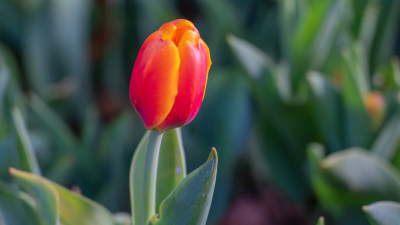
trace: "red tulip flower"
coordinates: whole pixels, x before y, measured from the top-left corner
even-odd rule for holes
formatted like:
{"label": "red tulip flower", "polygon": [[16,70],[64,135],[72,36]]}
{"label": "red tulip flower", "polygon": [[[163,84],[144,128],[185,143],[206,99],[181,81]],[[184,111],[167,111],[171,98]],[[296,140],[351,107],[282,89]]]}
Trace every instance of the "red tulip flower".
{"label": "red tulip flower", "polygon": [[159,131],[161,132],[173,128],[183,126],[191,122],[198,112],[204,97],[209,69],[211,65],[210,53],[208,47],[201,38],[199,32],[189,20],[179,19],[163,24],[159,30],[153,33],[147,38],[139,52],[132,72],[129,91],[131,102],[142,119],[146,129]]}

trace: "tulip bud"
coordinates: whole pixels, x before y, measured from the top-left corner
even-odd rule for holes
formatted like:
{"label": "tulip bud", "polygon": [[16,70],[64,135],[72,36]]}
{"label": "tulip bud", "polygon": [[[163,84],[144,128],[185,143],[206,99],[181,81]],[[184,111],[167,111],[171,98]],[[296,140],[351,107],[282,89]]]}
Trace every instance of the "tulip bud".
{"label": "tulip bud", "polygon": [[386,109],[386,102],[383,95],[379,92],[377,91],[373,91],[366,96],[365,99],[366,108],[369,115],[372,120],[373,127],[376,129],[382,124],[384,117]]}
{"label": "tulip bud", "polygon": [[159,30],[150,35],[145,41],[137,56],[131,77],[129,92],[131,101],[142,120],[147,130],[156,130],[161,132],[173,128],[183,126],[191,122],[196,115],[200,107],[204,97],[209,69],[211,65],[210,53],[208,47],[201,38],[198,31],[190,21],[181,19],[166,23],[161,26]]}

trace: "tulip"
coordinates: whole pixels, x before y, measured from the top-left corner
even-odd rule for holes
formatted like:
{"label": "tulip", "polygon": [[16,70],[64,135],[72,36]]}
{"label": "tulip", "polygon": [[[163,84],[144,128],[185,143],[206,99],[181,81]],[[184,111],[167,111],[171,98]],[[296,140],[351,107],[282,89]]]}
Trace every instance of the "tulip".
{"label": "tulip", "polygon": [[382,123],[386,112],[386,102],[384,96],[378,91],[373,91],[366,95],[364,99],[367,111],[372,121],[372,124],[375,129],[378,129]]}
{"label": "tulip", "polygon": [[179,19],[166,23],[161,26],[159,30],[151,34],[145,41],[137,56],[131,77],[129,92],[131,101],[142,120],[146,129],[162,132],[166,130],[186,125],[192,121],[198,112],[204,97],[209,69],[211,65],[210,53],[208,47],[201,38],[199,32],[189,20]]}

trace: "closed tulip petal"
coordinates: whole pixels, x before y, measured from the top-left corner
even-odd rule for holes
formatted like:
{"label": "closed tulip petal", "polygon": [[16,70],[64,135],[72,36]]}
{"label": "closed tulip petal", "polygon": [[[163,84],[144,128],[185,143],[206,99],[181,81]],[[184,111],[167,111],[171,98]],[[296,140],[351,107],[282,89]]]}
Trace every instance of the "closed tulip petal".
{"label": "closed tulip petal", "polygon": [[[192,33],[188,33],[183,36],[178,48],[181,61],[179,72],[178,91],[173,108],[163,123],[160,125],[161,129],[167,129],[170,127],[175,127],[184,125],[192,113],[192,109],[197,108],[196,103],[196,99],[199,94],[202,96],[205,84],[205,71],[201,63],[202,59],[202,56],[196,45],[191,42],[196,38]],[[198,35],[196,40],[198,42]]]}
{"label": "closed tulip petal", "polygon": [[190,21],[182,19],[178,19],[164,24],[155,32],[148,37],[140,50],[133,69],[130,86],[130,95],[132,103],[142,119],[146,129],[155,130],[162,132],[166,130],[185,125],[193,120],[200,108],[204,95],[207,81],[208,71],[211,65],[210,54],[207,46],[201,38],[198,31]]}
{"label": "closed tulip petal", "polygon": [[191,122],[197,114],[200,108],[202,102],[204,98],[206,88],[208,77],[208,72],[211,65],[211,63],[209,51],[207,46],[202,39],[199,39],[199,43],[198,46],[201,57],[201,60],[199,64],[201,65],[201,73],[204,80],[202,81],[201,85],[196,93],[194,100],[193,107],[191,113],[188,118],[184,124],[185,125]]}
{"label": "closed tulip petal", "polygon": [[153,129],[163,121],[171,110],[178,91],[178,74],[180,62],[178,50],[172,41],[168,40],[162,40],[161,33],[155,35],[149,36],[153,38],[145,42],[136,60],[132,75],[130,86],[130,96],[132,102],[142,119],[146,128],[149,129]]}

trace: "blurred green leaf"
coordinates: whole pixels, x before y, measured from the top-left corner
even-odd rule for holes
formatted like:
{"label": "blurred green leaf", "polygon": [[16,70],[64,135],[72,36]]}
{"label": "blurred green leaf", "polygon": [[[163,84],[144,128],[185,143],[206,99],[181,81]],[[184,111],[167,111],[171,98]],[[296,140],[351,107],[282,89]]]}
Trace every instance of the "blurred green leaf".
{"label": "blurred green leaf", "polygon": [[336,213],[340,212],[342,205],[336,201],[339,196],[339,194],[334,190],[334,186],[330,184],[328,179],[323,172],[321,165],[321,160],[324,158],[325,150],[323,146],[317,143],[311,143],[307,148],[307,153],[308,159],[310,163],[311,175],[311,183],[313,190],[322,206],[328,208],[331,212]]}
{"label": "blurred green leaf", "polygon": [[40,121],[44,126],[48,132],[53,138],[57,146],[62,150],[67,152],[74,151],[78,151],[78,141],[76,137],[68,126],[51,108],[36,95],[32,94],[30,99],[29,104],[35,114],[40,120]]}
{"label": "blurred green leaf", "polygon": [[395,41],[398,23],[400,14],[400,1],[394,0],[389,0],[387,1],[380,1],[380,8],[379,19],[371,53],[371,64],[372,69],[377,69],[380,65],[389,61],[395,47]]}
{"label": "blurred green leaf", "polygon": [[157,174],[156,203],[157,208],[156,211],[158,214],[158,207],[161,203],[172,191],[176,186],[186,175],[186,163],[181,134],[180,128],[176,128],[168,131],[164,133],[160,151],[158,170]]}
{"label": "blurred green leaf", "polygon": [[391,199],[395,200],[399,199],[400,195],[399,187],[400,183],[400,174],[394,167],[381,158],[373,154],[361,149],[354,148],[335,153],[323,159],[323,147],[318,144],[313,144],[308,147],[308,157],[311,167],[311,176],[312,186],[321,205],[342,221],[354,221],[345,224],[362,224],[365,219],[362,215],[360,210],[361,206],[378,201]]}
{"label": "blurred green leaf", "polygon": [[361,23],[359,38],[366,50],[366,53],[369,54],[372,46],[372,42],[377,29],[378,19],[380,8],[377,1],[366,1],[368,2],[366,7],[365,7]]}
{"label": "blurred green leaf", "polygon": [[[3,112],[3,108],[4,96],[6,92],[7,86],[8,88],[9,75],[5,66],[6,65],[2,65],[1,61],[0,63],[0,111],[1,115]],[[0,119],[2,119],[2,116],[0,116]]]}
{"label": "blurred green leaf", "polygon": [[14,125],[16,129],[16,133],[18,145],[18,153],[17,153],[19,160],[20,165],[22,170],[30,172],[40,176],[41,172],[29,137],[28,132],[26,127],[21,113],[19,109],[18,108],[14,108],[12,112],[12,114]]}
{"label": "blurred green leaf", "polygon": [[31,206],[21,199],[21,194],[0,180],[0,224],[5,225],[19,225],[23,224],[36,225],[43,225],[39,220],[37,212],[37,209],[30,207]]}
{"label": "blurred green leaf", "polygon": [[349,147],[357,146],[368,147],[373,136],[373,127],[364,102],[364,97],[368,94],[370,90],[367,77],[368,77],[368,71],[366,67],[366,60],[362,48],[359,44],[353,44],[350,48],[343,51],[343,57],[346,70],[344,77],[344,81],[342,89],[345,114],[345,128],[346,146]]}
{"label": "blurred green leaf", "polygon": [[11,137],[11,135],[0,140],[0,180],[5,179],[9,177],[8,168],[13,165],[14,161],[13,163],[15,157],[12,156],[15,148],[15,143],[14,138]]}
{"label": "blurred green leaf", "polygon": [[262,50],[250,43],[231,34],[226,37],[226,38],[233,51],[238,59],[244,67],[246,71],[252,78],[257,79],[261,76],[266,69],[274,71],[277,69],[275,64],[269,56],[265,54]]}
{"label": "blurred green leaf", "polygon": [[308,50],[313,40],[317,35],[318,31],[320,30],[323,23],[324,19],[328,13],[327,13],[330,8],[332,1],[329,0],[325,1],[313,1],[309,7],[307,7],[307,11],[303,13],[304,17],[299,20],[298,26],[295,31],[291,44],[293,49],[293,54],[297,62],[301,62],[303,60],[299,58]]}
{"label": "blurred green leaf", "polygon": [[382,129],[378,135],[372,147],[371,151],[379,156],[380,156],[390,161],[392,160],[395,155],[397,150],[400,143],[400,114],[396,114],[390,119]]}
{"label": "blurred green leaf", "polygon": [[325,222],[324,217],[320,217],[318,220],[317,225],[325,225]]}
{"label": "blurred green leaf", "polygon": [[[367,203],[373,200],[380,200],[389,199],[398,201],[400,198],[400,174],[398,170],[384,160],[362,149],[357,148],[354,148],[335,153],[324,159],[321,163],[322,170],[328,174],[338,186],[338,188],[343,189],[358,197],[361,202]],[[352,200],[349,198],[345,200]]]}
{"label": "blurred green leaf", "polygon": [[310,97],[310,106],[316,120],[316,124],[325,140],[329,148],[335,151],[343,148],[342,131],[341,123],[340,111],[341,113],[339,94],[338,92],[327,79],[324,75],[314,71],[310,71],[307,75],[308,84],[311,92]]}
{"label": "blurred green leaf", "polygon": [[94,202],[84,197],[74,193],[50,181],[38,176],[14,169],[10,169],[11,173],[21,185],[25,189],[35,197],[40,213],[41,217],[46,224],[52,225],[56,224],[71,225],[81,224],[82,225],[91,225],[95,224],[102,225],[114,225],[115,223],[114,218],[111,213],[101,206]]}
{"label": "blurred green leaf", "polygon": [[175,224],[198,225],[205,225],[207,220],[208,215],[214,190],[217,171],[218,161],[217,153],[215,149],[212,149],[212,151],[207,162],[205,163],[182,180],[169,196],[160,204],[160,214],[159,219],[156,223],[152,222],[152,224],[160,225]]}
{"label": "blurred green leaf", "polygon": [[141,130],[135,129],[135,124],[131,113],[124,113],[112,121],[102,129],[99,139],[100,140],[97,144],[96,155],[99,165],[106,165],[109,170],[109,174],[106,182],[103,184],[101,189],[96,197],[97,200],[112,211],[119,211],[121,203],[124,204],[129,204],[129,199],[126,199],[126,195],[129,191],[129,182],[126,178],[129,174],[130,160],[126,160],[132,158],[132,151],[130,147],[136,142],[137,136],[143,131]]}
{"label": "blurred green leaf", "polygon": [[326,62],[328,56],[332,52],[336,42],[335,42],[340,33],[341,23],[344,19],[344,15],[346,10],[346,1],[340,0],[336,1],[333,1],[330,7],[329,11],[325,17],[311,45],[308,53],[306,57],[310,57],[310,69],[320,69]]}
{"label": "blurred green leaf", "polygon": [[364,212],[367,214],[368,218],[373,225],[391,225],[398,224],[400,220],[400,203],[387,201],[383,201],[381,202],[377,202],[363,207]]}
{"label": "blurred green leaf", "polygon": [[89,106],[87,110],[86,109],[86,114],[84,118],[84,123],[82,127],[82,131],[80,143],[80,150],[76,152],[78,153],[79,161],[78,165],[80,168],[80,173],[87,179],[91,181],[95,181],[101,175],[95,168],[96,164],[92,161],[97,158],[95,156],[96,143],[98,139],[99,135],[100,121],[98,109],[93,106]]}
{"label": "blurred green leaf", "polygon": [[11,168],[10,172],[17,180],[20,185],[31,194],[33,195],[37,203],[38,211],[40,215],[40,219],[43,225],[51,225],[60,224],[59,212],[60,202],[58,194],[55,188],[47,181],[41,178],[34,177],[34,175]]}

